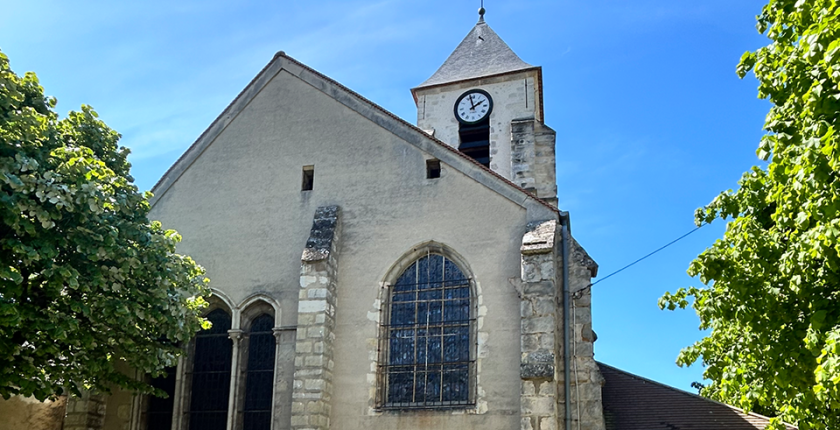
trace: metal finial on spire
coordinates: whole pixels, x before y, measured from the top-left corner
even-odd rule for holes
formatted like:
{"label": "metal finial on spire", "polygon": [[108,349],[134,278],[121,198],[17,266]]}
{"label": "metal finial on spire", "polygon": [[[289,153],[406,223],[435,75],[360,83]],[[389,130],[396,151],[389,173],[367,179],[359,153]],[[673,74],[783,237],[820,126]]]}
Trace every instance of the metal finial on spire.
{"label": "metal finial on spire", "polygon": [[483,22],[484,20],[485,9],[483,6],[483,0],[481,0],[481,6],[479,10],[478,9],[479,16],[480,14],[479,22]]}

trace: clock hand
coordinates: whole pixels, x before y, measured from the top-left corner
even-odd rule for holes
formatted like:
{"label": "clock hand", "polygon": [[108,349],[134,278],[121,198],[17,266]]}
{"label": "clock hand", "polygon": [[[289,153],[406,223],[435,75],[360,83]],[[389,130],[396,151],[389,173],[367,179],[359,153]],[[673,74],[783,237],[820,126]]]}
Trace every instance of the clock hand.
{"label": "clock hand", "polygon": [[469,96],[469,100],[471,104],[471,110],[475,110],[475,108],[476,104],[473,101],[473,96],[471,93]]}

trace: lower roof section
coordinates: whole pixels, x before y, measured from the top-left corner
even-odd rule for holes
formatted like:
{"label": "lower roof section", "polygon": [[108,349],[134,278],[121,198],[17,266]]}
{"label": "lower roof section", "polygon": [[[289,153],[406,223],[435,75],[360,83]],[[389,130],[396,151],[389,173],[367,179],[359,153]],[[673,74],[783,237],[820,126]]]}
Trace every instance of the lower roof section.
{"label": "lower roof section", "polygon": [[[769,418],[753,413],[746,414],[743,410],[658,383],[604,364],[597,363],[605,380],[602,392],[604,415],[607,430],[763,430],[769,422]],[[795,426],[787,425],[788,430],[796,430]]]}

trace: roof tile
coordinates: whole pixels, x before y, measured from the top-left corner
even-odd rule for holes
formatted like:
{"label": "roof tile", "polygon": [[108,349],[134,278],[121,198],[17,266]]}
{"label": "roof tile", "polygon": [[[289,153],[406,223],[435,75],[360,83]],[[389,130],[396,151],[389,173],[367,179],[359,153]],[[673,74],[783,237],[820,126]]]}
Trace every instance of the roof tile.
{"label": "roof tile", "polygon": [[425,87],[522,70],[535,67],[520,59],[511,49],[489,26],[481,19],[441,66],[431,77],[421,84],[417,88]]}
{"label": "roof tile", "polygon": [[[599,362],[600,369],[605,381],[602,391],[602,397],[606,430],[763,430],[769,422],[769,418],[753,413],[746,414],[740,409],[667,386],[609,366]],[[796,430],[795,426],[787,425],[788,430]]]}

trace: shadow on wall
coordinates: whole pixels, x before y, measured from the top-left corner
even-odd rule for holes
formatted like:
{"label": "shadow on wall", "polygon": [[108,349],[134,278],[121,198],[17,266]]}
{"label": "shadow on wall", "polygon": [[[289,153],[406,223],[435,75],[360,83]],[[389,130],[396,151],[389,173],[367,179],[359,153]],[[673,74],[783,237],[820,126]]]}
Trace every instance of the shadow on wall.
{"label": "shadow on wall", "polygon": [[0,398],[0,428],[4,430],[61,430],[66,408],[66,396],[53,401],[40,402],[34,398],[17,396],[6,400]]}

